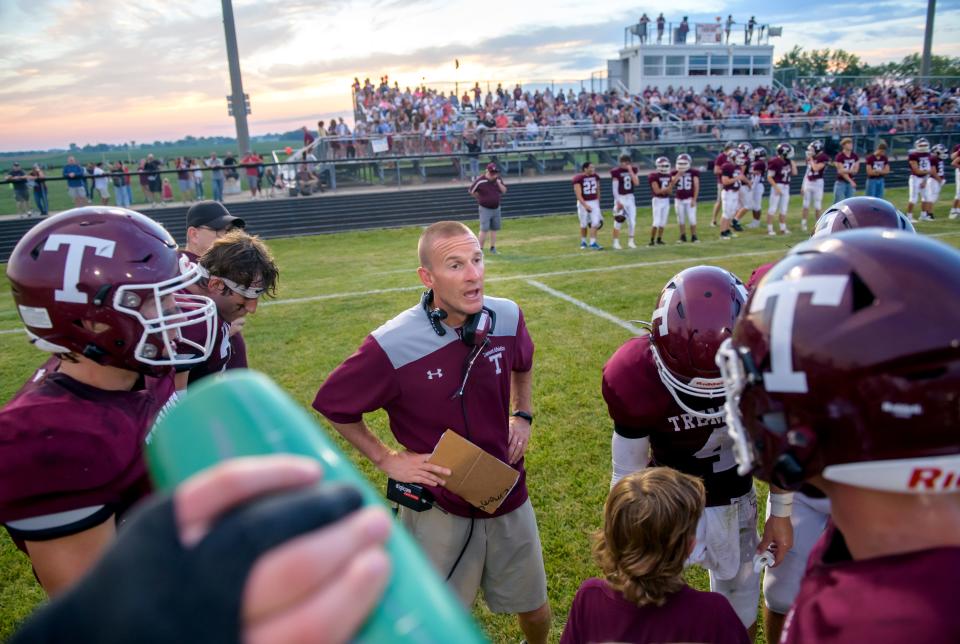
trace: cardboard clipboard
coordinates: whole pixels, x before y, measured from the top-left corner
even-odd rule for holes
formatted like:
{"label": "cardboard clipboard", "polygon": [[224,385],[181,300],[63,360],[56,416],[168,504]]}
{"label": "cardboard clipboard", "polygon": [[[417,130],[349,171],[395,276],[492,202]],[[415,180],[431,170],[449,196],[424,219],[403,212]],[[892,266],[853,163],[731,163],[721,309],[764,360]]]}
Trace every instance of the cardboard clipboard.
{"label": "cardboard clipboard", "polygon": [[441,437],[427,462],[447,468],[453,473],[447,479],[445,487],[479,509],[490,514],[494,513],[510,493],[519,479],[520,473],[508,464],[493,456],[449,428]]}

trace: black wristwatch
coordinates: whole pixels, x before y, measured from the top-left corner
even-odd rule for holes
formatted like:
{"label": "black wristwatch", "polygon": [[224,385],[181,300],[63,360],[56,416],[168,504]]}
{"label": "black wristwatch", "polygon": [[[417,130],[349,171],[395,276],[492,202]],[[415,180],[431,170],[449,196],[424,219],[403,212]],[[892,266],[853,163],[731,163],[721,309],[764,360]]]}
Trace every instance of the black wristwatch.
{"label": "black wristwatch", "polygon": [[533,419],[533,415],[525,411],[515,410],[511,415],[515,417],[519,417],[525,420],[532,425]]}

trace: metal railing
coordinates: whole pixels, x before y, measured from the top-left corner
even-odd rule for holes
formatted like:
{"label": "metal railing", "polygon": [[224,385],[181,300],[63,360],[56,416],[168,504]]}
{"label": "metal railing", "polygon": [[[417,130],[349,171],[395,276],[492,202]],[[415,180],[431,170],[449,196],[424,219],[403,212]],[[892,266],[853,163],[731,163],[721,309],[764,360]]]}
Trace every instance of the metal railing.
{"label": "metal railing", "polygon": [[766,23],[747,23],[735,22],[728,24],[724,21],[716,23],[675,22],[671,21],[665,22],[662,31],[658,26],[656,18],[651,18],[648,23],[638,22],[624,28],[624,48],[640,45],[681,45],[685,44],[736,45],[769,45],[771,36],[776,37],[780,35],[782,28],[772,26]]}
{"label": "metal railing", "polygon": [[[436,151],[400,153],[397,149],[372,155],[366,150],[355,146],[355,156],[303,161],[298,155],[275,149],[272,161],[257,165],[263,169],[261,189],[265,196],[296,196],[302,194],[296,174],[305,167],[323,182],[312,187],[311,193],[326,188],[335,190],[340,186],[398,188],[428,184],[449,185],[452,180],[473,178],[488,162],[496,162],[506,180],[517,181],[539,176],[567,176],[587,160],[595,162],[601,170],[615,164],[620,153],[629,152],[642,168],[652,168],[655,158],[662,155],[673,156],[682,152],[691,154],[697,167],[706,169],[726,140],[748,141],[772,151],[779,142],[791,142],[802,162],[802,151],[812,138],[820,138],[830,145],[838,145],[839,138],[850,135],[854,140],[855,150],[863,156],[872,152],[881,140],[885,142],[891,159],[905,159],[917,136],[923,135],[950,148],[960,141],[960,114],[928,119],[929,128],[920,130],[885,128],[889,123],[863,133],[846,129],[844,125],[858,126],[864,118],[830,116],[827,123],[816,123],[823,120],[795,115],[781,115],[776,127],[744,128],[739,120],[722,122],[730,128],[704,136],[677,138],[668,135],[669,124],[634,124],[627,126],[609,126],[577,125],[554,129],[551,138],[521,140],[487,141],[481,154],[471,154],[454,146]],[[245,164],[229,168],[240,176],[225,182],[224,195],[246,193]],[[49,189],[67,191],[58,172],[46,178]],[[135,190],[140,172],[134,170],[128,173]],[[176,201],[200,196],[177,193]],[[177,169],[165,169],[155,173],[166,175],[176,173]],[[210,180],[209,169],[203,169],[205,182]],[[504,135],[520,136],[519,132],[503,131]],[[107,173],[105,177],[115,177],[118,173]],[[207,196],[212,184],[206,183]]]}
{"label": "metal railing", "polygon": [[781,114],[759,119],[743,116],[720,120],[682,120],[659,107],[664,116],[660,122],[613,124],[581,122],[552,126],[495,128],[477,128],[470,132],[456,130],[382,135],[353,135],[345,137],[321,137],[308,147],[289,155],[281,153],[275,156],[276,162],[298,162],[304,153],[311,154],[317,163],[357,159],[375,160],[399,156],[433,157],[459,153],[465,150],[465,137],[476,137],[484,154],[521,151],[531,149],[568,150],[608,144],[627,145],[649,141],[667,140],[671,142],[723,140],[729,137],[779,136],[877,135],[900,131],[919,132],[945,131],[960,128],[960,114],[903,114],[860,116],[847,113],[828,113],[811,116],[805,113]]}

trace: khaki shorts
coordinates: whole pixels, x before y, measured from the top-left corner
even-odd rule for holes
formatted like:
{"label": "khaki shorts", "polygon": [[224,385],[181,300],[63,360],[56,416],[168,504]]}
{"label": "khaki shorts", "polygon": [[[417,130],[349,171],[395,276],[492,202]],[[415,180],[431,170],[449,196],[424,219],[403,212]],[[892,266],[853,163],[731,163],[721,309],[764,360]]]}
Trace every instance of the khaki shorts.
{"label": "khaki shorts", "polygon": [[[536,610],[547,602],[546,582],[542,551],[534,511],[529,499],[517,509],[500,517],[474,519],[473,535],[449,583],[468,609],[472,606],[478,589],[482,588],[487,605],[492,612],[513,614]],[[442,578],[446,577],[464,546],[469,532],[471,519],[444,513],[436,508],[419,513],[405,508],[400,508],[400,519],[424,550]]]}

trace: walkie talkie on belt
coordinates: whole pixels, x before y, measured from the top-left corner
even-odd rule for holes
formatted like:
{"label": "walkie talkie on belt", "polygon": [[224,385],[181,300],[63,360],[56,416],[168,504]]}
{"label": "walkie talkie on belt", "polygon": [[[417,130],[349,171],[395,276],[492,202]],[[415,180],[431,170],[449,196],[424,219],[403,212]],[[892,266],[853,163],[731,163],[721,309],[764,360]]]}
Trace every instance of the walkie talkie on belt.
{"label": "walkie talkie on belt", "polygon": [[430,491],[420,484],[400,482],[388,477],[386,495],[387,499],[398,504],[417,512],[421,512],[435,507],[443,511],[438,505],[434,506],[435,500],[433,495]]}

